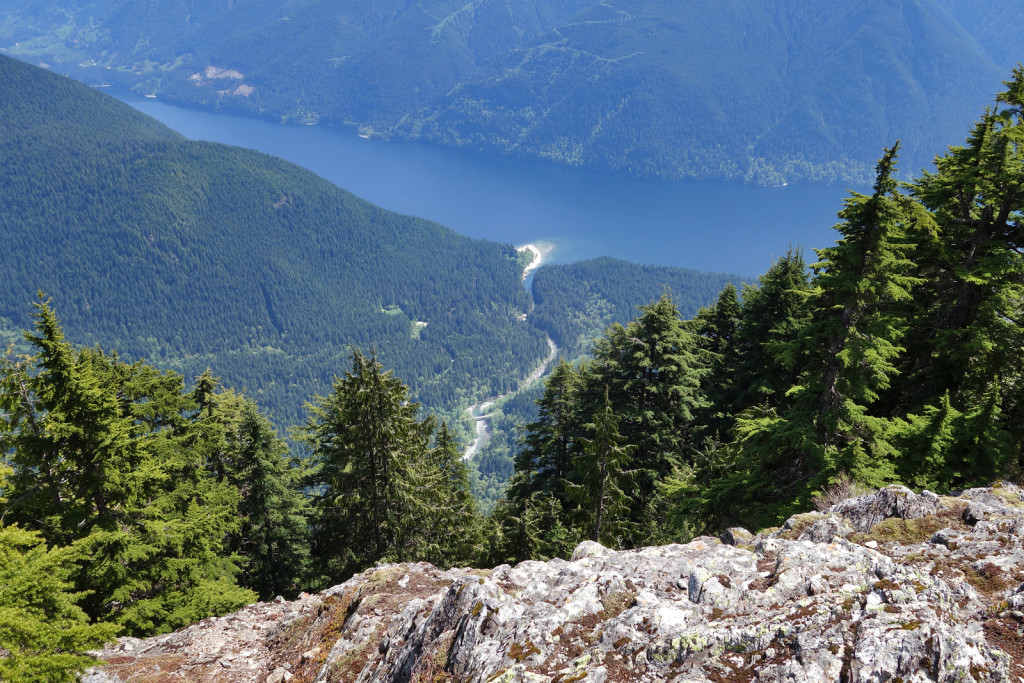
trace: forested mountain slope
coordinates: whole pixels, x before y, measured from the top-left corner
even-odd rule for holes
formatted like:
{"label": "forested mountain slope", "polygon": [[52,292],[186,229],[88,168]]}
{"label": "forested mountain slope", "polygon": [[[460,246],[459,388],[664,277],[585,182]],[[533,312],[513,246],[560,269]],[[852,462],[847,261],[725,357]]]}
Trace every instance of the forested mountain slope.
{"label": "forested mountain slope", "polygon": [[228,386],[245,387],[281,421],[294,422],[310,393],[328,391],[330,378],[347,364],[350,343],[373,350],[433,409],[453,408],[464,396],[508,390],[548,352],[543,333],[521,322],[531,303],[519,280],[522,269],[511,246],[472,240],[433,223],[381,210],[293,165],[250,151],[188,140],[90,88],[5,57],[0,57],[0,219],[5,244],[0,253],[0,314],[7,328],[30,328],[29,314],[38,289],[52,295],[71,340],[108,347],[194,376],[210,365]]}
{"label": "forested mountain slope", "polygon": [[684,4],[638,0],[599,3],[528,47],[514,52],[450,93],[432,110],[416,117],[410,128],[429,138],[651,176],[706,177],[777,184],[797,180],[844,182],[867,177],[880,148],[901,136],[913,170],[927,161],[931,151],[955,140],[1002,75],[963,27],[933,2],[867,0],[846,5],[698,0]]}
{"label": "forested mountain slope", "polygon": [[[549,334],[559,347],[559,359],[575,360],[590,352],[594,338],[611,324],[627,325],[637,314],[639,307],[657,299],[663,294],[669,294],[684,317],[690,318],[715,299],[718,293],[730,282],[740,284],[744,278],[737,275],[701,272],[679,268],[637,264],[606,257],[570,264],[543,265],[536,271],[532,286],[535,305],[528,318],[530,323]],[[538,414],[537,400],[543,395],[543,386],[538,383],[489,407],[489,433],[486,443],[473,458],[478,476],[474,482],[473,493],[486,511],[497,501],[514,472],[514,459],[522,448],[522,426],[534,422]]]}
{"label": "forested mountain slope", "polygon": [[[456,0],[401,0],[333,2],[322,0],[281,0],[209,1],[204,3],[144,5],[118,0],[53,4],[14,0],[0,23],[2,38],[20,44],[7,46],[13,54],[42,58],[65,69],[111,67],[116,73],[98,75],[101,79],[121,77],[186,101],[266,112],[274,118],[357,123],[381,127],[427,104],[492,60],[557,27],[578,11],[592,5],[594,0],[525,0],[466,3]],[[236,74],[206,74],[207,65],[232,70]],[[221,97],[224,90],[234,93],[239,85],[250,86],[235,97]],[[202,78],[190,78],[197,70]]]}
{"label": "forested mountain slope", "polygon": [[684,318],[692,318],[700,308],[713,300],[727,283],[732,282],[738,287],[744,280],[740,275],[702,272],[679,268],[636,264],[608,257],[575,263],[540,267],[535,275],[532,290],[536,305],[530,316],[531,322],[549,333],[562,349],[565,357],[572,358],[586,352],[594,339],[613,323],[626,324],[636,316],[638,306],[649,303],[665,293],[670,295]]}
{"label": "forested mountain slope", "polygon": [[253,0],[149,5],[113,0],[104,3],[9,0],[0,24],[0,48],[25,59],[44,63],[89,82],[119,82],[171,100],[258,114],[282,121],[356,125],[380,135],[418,137],[449,144],[648,176],[713,178],[772,184],[797,181],[843,182],[867,180],[880,149],[901,136],[908,175],[927,163],[934,150],[956,141],[1024,47],[1020,26],[1024,10],[1018,3],[939,0],[866,0],[842,4],[794,4],[770,0],[676,3],[665,0],[477,1],[444,0],[330,3],[325,0]]}
{"label": "forested mountain slope", "polygon": [[975,39],[980,50],[984,53],[1001,69],[1005,71],[1012,69],[1021,59],[1021,51],[1019,14],[1020,10],[1019,4],[1013,0],[940,0],[940,3],[969,34]]}

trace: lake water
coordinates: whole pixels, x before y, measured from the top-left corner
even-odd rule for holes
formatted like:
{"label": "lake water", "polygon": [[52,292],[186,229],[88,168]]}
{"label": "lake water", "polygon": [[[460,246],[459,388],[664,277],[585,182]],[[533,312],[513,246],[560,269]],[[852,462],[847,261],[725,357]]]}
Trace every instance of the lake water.
{"label": "lake water", "polygon": [[394,142],[360,138],[353,130],[313,126],[285,126],[267,121],[180,107],[126,93],[111,93],[188,137],[246,147],[275,155],[311,170],[348,191],[388,209],[435,220],[467,236],[517,244],[542,241],[555,245],[548,262],[569,262],[606,255],[642,263],[667,265],[750,276],[760,274],[792,245],[806,247],[808,261],[814,258],[808,248],[827,246],[836,238],[831,228],[846,192],[843,188],[794,185],[772,188],[715,182],[673,182],[644,180],[410,142]]}

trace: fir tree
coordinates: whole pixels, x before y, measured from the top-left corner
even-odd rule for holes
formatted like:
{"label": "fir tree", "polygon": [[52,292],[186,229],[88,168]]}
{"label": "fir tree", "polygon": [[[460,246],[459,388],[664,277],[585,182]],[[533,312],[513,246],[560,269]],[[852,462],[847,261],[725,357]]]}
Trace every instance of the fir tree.
{"label": "fir tree", "polygon": [[[899,195],[894,178],[897,145],[888,150],[878,164],[873,196],[853,195],[839,215],[844,221],[836,228],[842,236],[835,247],[820,250],[814,316],[802,339],[811,350],[811,360],[820,363],[820,380],[812,373],[805,387],[813,393],[817,404],[815,421],[823,450],[822,470],[812,481],[823,486],[822,476],[832,477],[844,470],[864,485],[879,486],[895,477],[892,425],[886,418],[871,414],[870,407],[884,390],[889,389],[903,348],[900,344],[907,324],[894,305],[910,299],[912,288],[921,281],[914,273],[916,265],[906,257],[910,248],[909,233],[918,229],[913,221],[924,217]],[[798,387],[797,396],[806,390]]]}
{"label": "fir tree", "polygon": [[113,639],[118,629],[114,624],[89,624],[86,615],[76,604],[82,595],[75,593],[69,581],[70,562],[66,550],[47,550],[39,535],[19,528],[0,524],[0,652],[0,680],[31,683],[74,682],[84,669],[97,663],[96,659],[86,653]]}
{"label": "fir tree", "polygon": [[230,480],[240,491],[238,513],[242,521],[239,531],[234,535],[231,547],[242,558],[242,571],[239,582],[258,593],[264,601],[278,595],[294,595],[305,586],[310,547],[309,517],[311,512],[308,500],[302,491],[305,480],[305,470],[297,460],[289,457],[289,450],[285,442],[279,438],[269,419],[260,412],[253,401],[247,399],[242,402],[237,427],[228,434],[229,449],[232,454]]}
{"label": "fir tree", "polygon": [[700,309],[687,327],[697,336],[707,369],[702,382],[703,392],[708,399],[705,405],[698,411],[695,444],[714,442],[731,427],[732,418],[724,409],[728,402],[727,396],[735,387],[735,375],[739,359],[737,343],[740,326],[741,305],[735,288],[730,282],[720,293],[715,303],[710,307]]}
{"label": "fir tree", "polygon": [[352,353],[352,369],[335,380],[330,397],[316,397],[308,407],[310,415],[303,433],[312,451],[314,471],[313,480],[320,494],[314,504],[314,552],[326,580],[338,581],[378,561],[407,561],[422,558],[431,544],[431,535],[438,533],[436,512],[441,478],[451,485],[452,468],[442,476],[436,462],[430,463],[429,446],[434,427],[434,418],[417,419],[419,404],[408,402],[408,388],[389,372],[384,372],[375,357],[365,357],[357,350]]}
{"label": "fir tree", "polygon": [[[923,417],[941,408],[939,400],[947,401],[954,410],[967,414],[982,405],[990,405],[993,419],[991,445],[996,450],[986,456],[998,470],[1022,465],[1017,460],[1024,444],[1024,407],[1019,389],[1024,361],[1021,302],[1024,298],[1024,237],[1021,232],[1021,212],[1024,206],[1024,67],[1018,66],[992,109],[988,109],[972,129],[964,145],[955,147],[936,159],[936,172],[926,172],[913,186],[913,194],[934,214],[937,225],[935,238],[922,243],[920,261],[929,281],[916,296],[922,313],[915,319],[909,346],[915,351],[903,365],[908,379],[899,400],[903,409]],[[976,430],[950,435],[943,458],[955,457],[975,439]],[[992,404],[993,390],[998,386],[999,395]]]}
{"label": "fir tree", "polygon": [[536,402],[538,409],[537,419],[523,427],[522,448],[516,458],[515,467],[517,475],[510,483],[505,496],[511,501],[526,501],[536,492],[550,493],[565,503],[564,483],[572,466],[572,460],[578,449],[578,439],[581,428],[578,418],[581,383],[582,379],[579,372],[562,358],[545,381],[544,393]]}
{"label": "fir tree", "polygon": [[564,504],[552,494],[538,491],[525,498],[512,501],[506,498],[500,500],[484,525],[485,543],[482,556],[482,565],[493,566],[504,563],[516,563],[530,559],[545,561],[555,557],[568,558],[585,535],[580,528],[572,524]]}
{"label": "fir tree", "polygon": [[[619,427],[624,444],[633,447],[633,466],[637,471],[631,518],[636,522],[649,517],[647,504],[656,496],[656,484],[677,466],[692,459],[694,416],[704,401],[699,382],[707,367],[700,359],[696,336],[687,330],[675,306],[666,294],[655,303],[641,308],[641,314],[626,327],[614,324],[594,346],[594,362],[588,366],[587,382],[591,396],[597,393],[596,388],[607,386],[613,410],[620,418]],[[601,406],[600,400],[590,400],[590,416]],[[644,539],[632,538],[626,543],[639,545]]]}
{"label": "fir tree", "polygon": [[803,359],[793,343],[810,319],[809,274],[801,251],[792,249],[776,261],[760,279],[758,286],[744,286],[739,324],[731,355],[735,358],[731,381],[720,382],[717,376],[712,375],[707,382],[709,400],[724,407],[727,412],[736,415],[753,406],[775,407],[781,405],[789,388],[795,383],[796,374],[803,365]]}
{"label": "fir tree", "polygon": [[910,249],[909,233],[917,230],[922,216],[898,190],[893,174],[897,147],[890,148],[882,157],[872,196],[853,194],[839,215],[843,220],[836,228],[842,234],[835,247],[820,250],[813,287],[807,294],[813,313],[795,340],[777,348],[779,362],[789,367],[797,362],[795,383],[787,392],[786,406],[754,405],[739,416],[733,441],[718,458],[722,473],[699,495],[705,518],[757,525],[771,522],[798,507],[809,505],[813,492],[844,472],[863,484],[878,486],[896,479],[898,422],[873,413],[871,408],[896,375],[906,323],[893,306],[909,299],[911,290],[919,281],[906,254]]}
{"label": "fir tree", "polygon": [[584,450],[574,459],[575,478],[579,483],[569,483],[568,494],[579,503],[584,522],[582,526],[589,527],[589,538],[613,548],[620,547],[622,539],[628,535],[630,525],[628,519],[632,501],[628,493],[630,489],[634,472],[628,468],[635,447],[622,444],[623,439],[618,430],[619,418],[614,412],[606,388],[604,404],[587,426],[593,438],[583,438]]}
{"label": "fir tree", "polygon": [[422,532],[418,534],[425,547],[416,553],[416,557],[442,567],[456,566],[470,563],[480,552],[480,521],[476,502],[471,493],[468,466],[462,459],[458,441],[446,422],[441,422],[435,438],[435,445],[427,453],[418,472],[422,482],[418,485],[429,515],[421,520]]}
{"label": "fir tree", "polygon": [[237,563],[223,545],[228,534],[237,528],[237,493],[227,484],[219,484],[206,476],[202,461],[188,447],[186,412],[191,406],[179,375],[158,372],[142,363],[126,364],[98,349],[75,349],[65,340],[58,319],[47,301],[37,305],[36,335],[28,335],[38,355],[7,362],[0,377],[0,396],[5,414],[0,443],[13,469],[5,517],[41,534],[49,545],[67,549],[73,562],[69,576],[77,590],[87,593],[80,603],[90,617],[121,623],[129,634],[143,635],[176,628],[204,617],[237,608],[256,597],[236,585]]}

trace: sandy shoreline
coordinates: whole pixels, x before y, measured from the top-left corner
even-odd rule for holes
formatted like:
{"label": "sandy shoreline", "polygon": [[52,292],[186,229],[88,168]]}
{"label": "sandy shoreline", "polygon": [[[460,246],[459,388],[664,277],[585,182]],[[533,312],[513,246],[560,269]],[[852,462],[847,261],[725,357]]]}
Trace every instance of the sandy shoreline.
{"label": "sandy shoreline", "polygon": [[552,251],[555,245],[548,243],[530,243],[528,244],[516,247],[517,252],[530,251],[534,254],[534,258],[524,270],[522,277],[524,281],[534,271],[543,263],[544,257]]}

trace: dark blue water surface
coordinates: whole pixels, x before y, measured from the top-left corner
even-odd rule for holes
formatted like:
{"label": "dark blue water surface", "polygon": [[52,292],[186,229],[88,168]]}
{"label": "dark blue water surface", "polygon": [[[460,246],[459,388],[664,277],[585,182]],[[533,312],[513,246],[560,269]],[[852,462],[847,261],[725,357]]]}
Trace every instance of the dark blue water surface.
{"label": "dark blue water surface", "polygon": [[384,141],[360,138],[353,130],[311,126],[285,126],[262,120],[185,108],[125,93],[111,93],[186,136],[250,148],[269,153],[305,167],[345,189],[387,209],[432,219],[468,236],[518,244],[543,241],[555,245],[548,262],[563,263],[607,255],[636,262],[751,275],[760,274],[792,245],[806,248],[808,261],[815,257],[809,248],[827,246],[836,240],[832,228],[846,192],[843,188],[799,185],[769,188],[722,182],[652,181],[451,149],[420,143]]}

